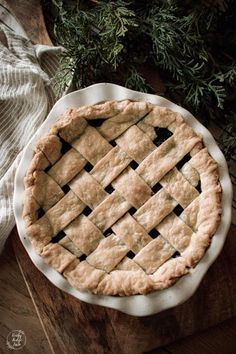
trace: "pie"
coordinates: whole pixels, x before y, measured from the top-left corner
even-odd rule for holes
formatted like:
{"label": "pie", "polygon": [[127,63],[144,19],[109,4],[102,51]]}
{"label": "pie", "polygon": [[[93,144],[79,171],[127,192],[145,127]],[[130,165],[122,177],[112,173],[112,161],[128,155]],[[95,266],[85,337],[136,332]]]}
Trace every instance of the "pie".
{"label": "pie", "polygon": [[96,294],[127,296],[137,294],[144,294],[169,287],[198,263],[205,253],[220,221],[221,209],[221,190],[217,164],[210,155],[201,138],[185,121],[179,113],[144,101],[114,100],[67,110],[51,128],[48,134],[39,140],[35,148],[33,157],[25,177],[25,192],[23,212],[27,236],[35,250],[46,263],[62,274],[75,289]]}

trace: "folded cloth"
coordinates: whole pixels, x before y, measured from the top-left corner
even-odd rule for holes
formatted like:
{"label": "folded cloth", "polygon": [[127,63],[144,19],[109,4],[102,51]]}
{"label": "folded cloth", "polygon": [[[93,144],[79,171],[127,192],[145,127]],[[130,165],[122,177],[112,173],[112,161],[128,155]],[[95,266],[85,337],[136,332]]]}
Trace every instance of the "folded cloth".
{"label": "folded cloth", "polygon": [[6,25],[1,25],[0,28],[0,253],[5,242],[15,223],[13,211],[13,190],[15,173],[21,157],[23,149],[29,140],[43,121],[54,103],[55,98],[53,90],[52,79],[58,67],[59,55],[62,49],[61,47],[53,47],[41,45],[34,45],[24,36],[17,34]]}

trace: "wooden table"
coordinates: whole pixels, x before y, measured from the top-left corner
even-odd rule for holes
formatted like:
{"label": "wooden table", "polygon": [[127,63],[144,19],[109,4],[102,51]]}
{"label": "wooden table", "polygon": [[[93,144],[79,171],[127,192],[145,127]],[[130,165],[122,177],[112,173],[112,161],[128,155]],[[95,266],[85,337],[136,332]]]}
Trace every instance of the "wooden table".
{"label": "wooden table", "polygon": [[[11,242],[2,256],[3,272],[0,271],[0,279],[1,289],[0,298],[7,299],[7,292],[14,293],[18,301],[13,298],[13,304],[6,301],[0,309],[0,316],[2,310],[1,325],[4,330],[0,343],[3,347],[7,330],[14,329],[14,321],[9,321],[9,313],[15,318],[24,318],[20,328],[26,331],[28,343],[25,348],[25,353],[66,353],[70,354],[74,353],[83,354],[92,353],[123,354],[135,354],[147,352],[159,354],[167,353],[230,354],[236,353],[236,259],[235,255],[236,245],[236,228],[232,226],[228,235],[223,251],[206,275],[196,293],[184,304],[156,315],[142,318],[133,317],[114,310],[84,303],[61,291],[54,286],[35,268],[23,247],[15,228],[11,234]],[[26,32],[35,43],[49,44],[50,40],[45,27],[39,1],[35,0],[16,1],[10,0],[6,4],[15,14],[25,27]],[[16,293],[19,286],[20,294],[24,293],[23,297]],[[15,259],[16,259],[22,275],[20,275]],[[195,333],[209,329],[197,335]],[[209,328],[218,324],[213,330]],[[181,338],[185,338],[180,341],[172,343]],[[24,307],[27,299],[27,308]],[[189,338],[184,337],[195,334]],[[34,306],[30,302],[30,297]]]}

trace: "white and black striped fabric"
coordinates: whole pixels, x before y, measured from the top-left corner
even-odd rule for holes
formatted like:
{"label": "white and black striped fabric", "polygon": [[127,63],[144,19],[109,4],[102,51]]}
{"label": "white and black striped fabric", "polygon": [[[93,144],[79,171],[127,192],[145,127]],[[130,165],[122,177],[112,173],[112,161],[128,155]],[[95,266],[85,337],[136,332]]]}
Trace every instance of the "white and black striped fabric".
{"label": "white and black striped fabric", "polygon": [[0,252],[2,249],[5,241],[15,223],[12,204],[14,181],[15,172],[21,157],[22,150],[45,118],[54,103],[54,95],[52,87],[52,79],[58,67],[58,58],[62,48],[39,45],[33,45],[27,38],[22,28],[14,18],[4,6],[0,5],[0,36],[1,40],[0,45]]}

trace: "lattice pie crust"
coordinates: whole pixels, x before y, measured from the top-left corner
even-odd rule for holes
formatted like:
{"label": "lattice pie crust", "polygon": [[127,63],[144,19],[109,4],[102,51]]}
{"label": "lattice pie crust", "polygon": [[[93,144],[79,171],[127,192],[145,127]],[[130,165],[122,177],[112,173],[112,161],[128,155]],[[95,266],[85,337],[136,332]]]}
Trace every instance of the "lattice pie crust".
{"label": "lattice pie crust", "polygon": [[25,196],[23,212],[27,234],[34,248],[44,261],[62,274],[74,288],[83,291],[89,291],[96,294],[121,295],[144,294],[171,286],[180,277],[197,264],[204,254],[219,223],[221,211],[221,190],[216,163],[209,154],[201,139],[184,120],[179,113],[142,101],[108,101],[96,105],[67,110],[52,127],[48,135],[39,141],[25,179]]}

